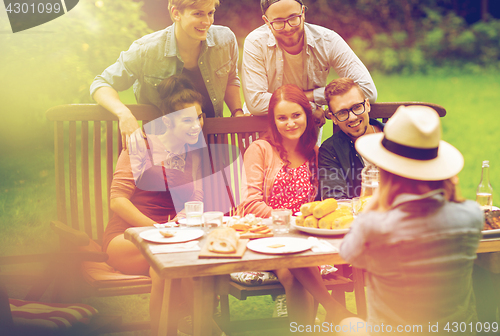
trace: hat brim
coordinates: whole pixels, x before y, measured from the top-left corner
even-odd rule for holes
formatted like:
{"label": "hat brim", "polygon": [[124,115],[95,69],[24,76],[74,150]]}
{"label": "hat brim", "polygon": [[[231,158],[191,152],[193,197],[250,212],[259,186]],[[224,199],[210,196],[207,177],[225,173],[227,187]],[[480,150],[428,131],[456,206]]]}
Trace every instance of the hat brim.
{"label": "hat brim", "polygon": [[441,140],[439,144],[438,154],[435,159],[427,160],[419,160],[407,158],[393,153],[389,151],[381,144],[384,134],[382,133],[364,135],[356,140],[355,146],[358,152],[365,158],[377,166],[389,172],[406,178],[418,180],[429,181],[445,180],[458,174],[462,169],[464,165],[464,159],[460,151],[447,142]]}

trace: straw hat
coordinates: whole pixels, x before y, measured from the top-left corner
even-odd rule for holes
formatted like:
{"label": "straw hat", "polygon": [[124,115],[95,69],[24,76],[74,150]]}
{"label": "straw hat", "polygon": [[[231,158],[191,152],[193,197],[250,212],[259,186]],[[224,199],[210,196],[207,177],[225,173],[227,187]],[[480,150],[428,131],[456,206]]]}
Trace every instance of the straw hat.
{"label": "straw hat", "polygon": [[400,106],[386,125],[383,133],[370,134],[360,137],[355,144],[357,151],[365,158],[379,167],[394,174],[411,179],[428,181],[443,180],[454,176],[460,172],[464,164],[464,159],[461,153],[454,147],[441,139],[441,127],[439,117],[436,111],[426,106],[414,105],[416,106]]}

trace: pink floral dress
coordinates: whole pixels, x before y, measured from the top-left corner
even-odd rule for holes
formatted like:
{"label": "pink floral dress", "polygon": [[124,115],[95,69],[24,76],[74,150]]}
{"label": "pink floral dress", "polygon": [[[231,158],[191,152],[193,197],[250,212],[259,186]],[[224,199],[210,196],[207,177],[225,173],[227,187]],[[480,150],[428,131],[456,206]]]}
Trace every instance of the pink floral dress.
{"label": "pink floral dress", "polygon": [[300,211],[300,206],[310,201],[310,197],[314,194],[314,188],[310,180],[310,174],[308,161],[298,167],[294,168],[289,168],[287,172],[284,167],[279,171],[274,181],[270,196],[268,200],[268,205],[274,209],[278,209],[283,208],[292,210],[292,214],[296,212]]}

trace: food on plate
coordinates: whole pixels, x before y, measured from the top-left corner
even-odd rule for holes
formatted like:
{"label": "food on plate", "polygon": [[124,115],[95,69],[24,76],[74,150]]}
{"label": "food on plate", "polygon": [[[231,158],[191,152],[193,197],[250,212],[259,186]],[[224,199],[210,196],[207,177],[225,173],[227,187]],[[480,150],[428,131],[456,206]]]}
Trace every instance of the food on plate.
{"label": "food on plate", "polygon": [[278,248],[286,246],[282,244],[272,244],[274,245],[269,245],[266,247],[273,248]]}
{"label": "food on plate", "polygon": [[234,230],[239,231],[245,231],[245,232],[249,230],[250,226],[249,226],[246,224],[235,224],[231,226]]}
{"label": "food on plate", "polygon": [[257,217],[253,214],[247,214],[247,215],[243,217],[237,216],[232,216],[228,221],[227,225],[230,227],[234,226],[236,224],[241,224],[254,225],[261,224],[263,218]]}
{"label": "food on plate", "polygon": [[271,229],[267,225],[261,224],[263,219],[252,214],[248,214],[244,217],[234,216],[229,219],[228,223],[228,227],[230,227],[237,231],[241,235],[248,233],[261,234],[267,234],[271,232]]}
{"label": "food on plate", "polygon": [[318,219],[316,218],[312,215],[308,216],[304,219],[304,225],[302,226],[307,227],[318,228]]}
{"label": "food on plate", "polygon": [[237,247],[239,238],[239,234],[232,228],[218,228],[209,233],[207,238],[208,250],[212,252],[221,253],[232,253],[236,252]]}
{"label": "food on plate", "polygon": [[318,218],[319,219],[336,210],[338,205],[336,199],[331,198],[322,201],[314,207],[313,212],[314,217]]}
{"label": "food on plate", "polygon": [[333,221],[331,229],[342,229],[349,228],[354,218],[353,216],[349,214],[350,215],[345,215],[338,218]]}
{"label": "food on plate", "polygon": [[295,218],[295,225],[300,226],[304,226],[304,219],[305,221],[304,215],[300,214],[302,215],[300,215],[296,217]]}
{"label": "food on plate", "polygon": [[500,210],[495,210],[491,211],[487,210],[486,212],[485,210],[485,224],[483,230],[487,230],[500,229]]}
{"label": "food on plate", "polygon": [[259,224],[255,225],[241,224],[236,224],[230,227],[234,229],[241,235],[248,233],[263,234],[267,234],[271,232],[271,230],[267,225]]}
{"label": "food on plate", "polygon": [[174,237],[176,232],[175,231],[167,230],[159,230],[160,233],[163,237],[168,238]]}
{"label": "food on plate", "polygon": [[[304,207],[304,205],[315,203],[313,206],[313,214],[311,215],[304,216],[304,212],[301,211],[301,215],[296,217],[295,225],[306,227],[324,229],[342,229],[349,228],[351,223],[353,220],[351,203],[349,202],[338,201],[334,199],[328,199],[324,201],[307,203],[303,205],[304,209],[309,209],[312,207]],[[321,217],[317,216],[321,215]]]}
{"label": "food on plate", "polygon": [[314,208],[320,203],[322,202],[320,201],[314,201],[316,202],[312,202],[304,204],[300,207],[300,211],[303,217],[307,216],[312,215],[313,213]]}
{"label": "food on plate", "polygon": [[265,231],[269,229],[267,226],[263,225],[259,225],[251,227],[250,227],[249,231],[255,233]]}

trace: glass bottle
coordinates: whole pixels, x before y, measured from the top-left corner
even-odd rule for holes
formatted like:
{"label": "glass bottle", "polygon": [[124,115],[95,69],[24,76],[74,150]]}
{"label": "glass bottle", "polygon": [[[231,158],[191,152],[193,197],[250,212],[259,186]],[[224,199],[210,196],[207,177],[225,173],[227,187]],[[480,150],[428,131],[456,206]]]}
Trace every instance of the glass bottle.
{"label": "glass bottle", "polygon": [[361,187],[362,187],[360,196],[365,198],[373,195],[379,184],[379,171],[377,167],[371,163],[367,162],[366,166],[362,169],[361,174],[362,180]]}
{"label": "glass bottle", "polygon": [[481,180],[478,186],[476,193],[476,202],[480,205],[483,210],[492,210],[492,199],[493,189],[490,183],[489,176],[489,161],[485,160],[482,164],[482,169]]}

